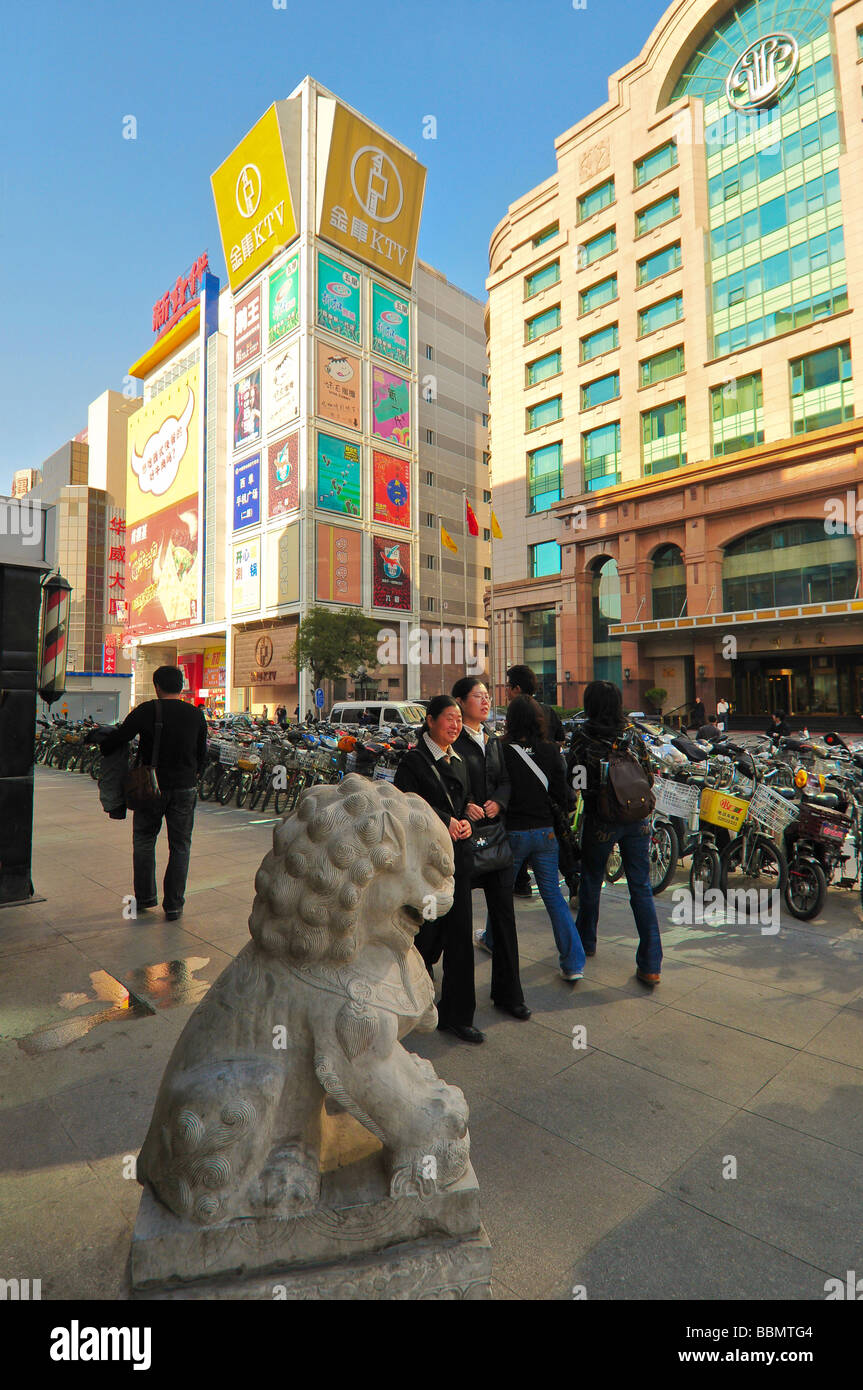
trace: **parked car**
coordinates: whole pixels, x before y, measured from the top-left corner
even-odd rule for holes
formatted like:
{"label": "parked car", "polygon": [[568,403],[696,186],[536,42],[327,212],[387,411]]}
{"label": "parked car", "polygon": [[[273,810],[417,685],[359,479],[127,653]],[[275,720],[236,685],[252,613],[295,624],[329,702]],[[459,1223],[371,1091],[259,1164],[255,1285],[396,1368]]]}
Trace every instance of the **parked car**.
{"label": "parked car", "polygon": [[378,701],[346,701],[334,704],[329,714],[329,722],[334,725],[354,725],[368,728],[398,725],[418,726],[423,723],[425,716],[425,706],[418,702]]}

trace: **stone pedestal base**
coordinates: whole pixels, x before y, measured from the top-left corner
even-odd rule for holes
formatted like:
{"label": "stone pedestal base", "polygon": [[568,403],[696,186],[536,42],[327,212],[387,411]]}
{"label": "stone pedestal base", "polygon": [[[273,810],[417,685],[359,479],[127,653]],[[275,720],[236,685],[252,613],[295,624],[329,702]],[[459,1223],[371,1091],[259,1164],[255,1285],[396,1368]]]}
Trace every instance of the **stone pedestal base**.
{"label": "stone pedestal base", "polygon": [[320,1206],[296,1216],[235,1220],[213,1227],[201,1227],[174,1215],[145,1186],[135,1227],[131,1255],[132,1298],[142,1299],[437,1299],[490,1297],[491,1246],[480,1222],[478,1185],[472,1168],[452,1187],[391,1198],[378,1154],[323,1175]]}

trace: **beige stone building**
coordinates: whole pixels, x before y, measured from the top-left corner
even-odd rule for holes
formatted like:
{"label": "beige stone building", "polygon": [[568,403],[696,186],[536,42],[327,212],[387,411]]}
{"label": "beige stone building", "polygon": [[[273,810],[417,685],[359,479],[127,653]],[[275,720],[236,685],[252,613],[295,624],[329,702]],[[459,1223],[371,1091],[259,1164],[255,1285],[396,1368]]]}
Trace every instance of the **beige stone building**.
{"label": "beige stone building", "polygon": [[609,78],[609,102],[556,139],[557,173],[512,205],[491,238],[488,318],[493,493],[505,539],[495,545],[495,612],[498,692],[505,663],[523,659],[538,670],[546,698],[577,708],[586,681],[604,677],[622,682],[628,708],[649,706],[648,691],[660,688],[665,710],[726,695],[745,723],[779,707],[811,724],[856,720],[863,705],[863,550],[855,526],[863,428],[855,402],[854,364],[863,354],[863,245],[856,233],[863,162],[863,1],[815,0],[805,9],[786,0],[753,0],[735,5],[686,0],[669,8],[634,61]]}

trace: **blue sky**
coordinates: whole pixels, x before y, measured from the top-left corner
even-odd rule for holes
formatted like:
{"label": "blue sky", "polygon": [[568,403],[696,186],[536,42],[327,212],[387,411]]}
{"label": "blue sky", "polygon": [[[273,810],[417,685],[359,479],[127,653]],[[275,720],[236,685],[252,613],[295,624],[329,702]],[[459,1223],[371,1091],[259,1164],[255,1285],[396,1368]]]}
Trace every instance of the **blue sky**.
{"label": "blue sky", "polygon": [[[267,0],[42,0],[36,5],[6,5],[4,14],[6,60],[0,102],[3,148],[0,183],[4,324],[0,345],[3,411],[0,493],[8,492],[14,468],[35,466],[85,425],[87,404],[107,388],[121,390],[126,369],[152,341],[152,305],[205,248],[224,285],[226,278],[208,177],[267,107],[309,73],[413,149],[429,170],[419,255],[475,296],[483,298],[489,235],[510,202],[554,172],[553,138],[607,99],[607,75],[636,56],[667,5],[657,0],[589,0],[578,10],[570,0],[308,0],[278,10]],[[437,140],[422,139],[423,117],[437,118]],[[138,139],[123,139],[123,119],[135,115]]]}

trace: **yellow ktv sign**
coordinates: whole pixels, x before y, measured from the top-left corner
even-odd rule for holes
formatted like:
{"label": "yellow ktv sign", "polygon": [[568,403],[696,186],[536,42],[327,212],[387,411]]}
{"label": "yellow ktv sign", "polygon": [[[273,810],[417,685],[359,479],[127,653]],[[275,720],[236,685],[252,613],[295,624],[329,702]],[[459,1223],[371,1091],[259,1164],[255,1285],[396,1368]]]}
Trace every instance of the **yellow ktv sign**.
{"label": "yellow ktv sign", "polygon": [[408,287],[413,279],[418,235],[427,171],[416,159],[332,98],[319,97],[317,105],[317,234]]}
{"label": "yellow ktv sign", "polygon": [[298,234],[279,113],[274,103],[211,177],[222,244],[231,290],[235,291],[266,264],[281,248],[295,239]]}

